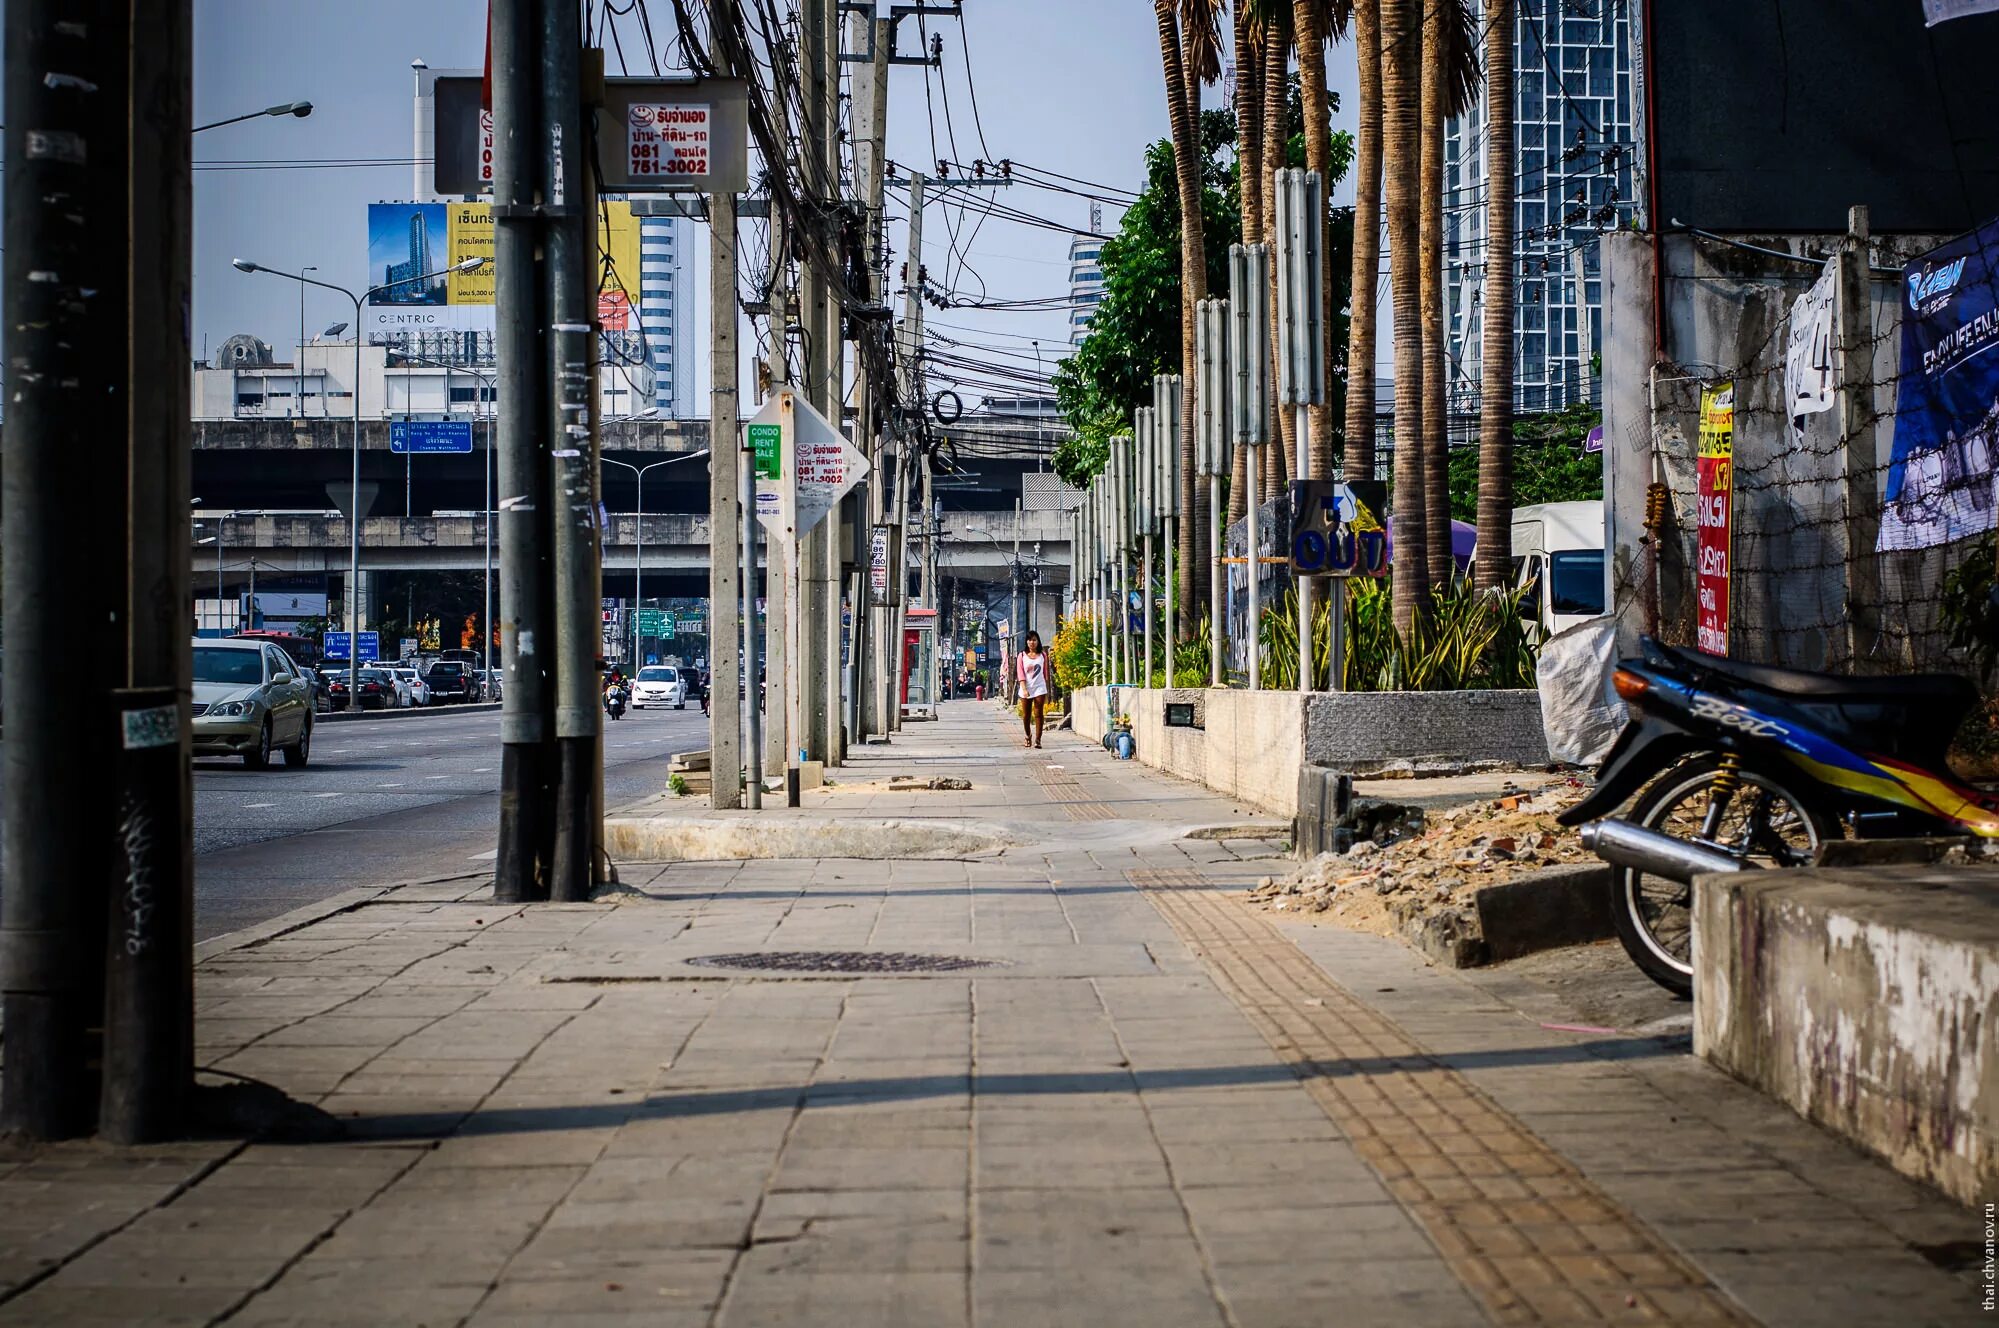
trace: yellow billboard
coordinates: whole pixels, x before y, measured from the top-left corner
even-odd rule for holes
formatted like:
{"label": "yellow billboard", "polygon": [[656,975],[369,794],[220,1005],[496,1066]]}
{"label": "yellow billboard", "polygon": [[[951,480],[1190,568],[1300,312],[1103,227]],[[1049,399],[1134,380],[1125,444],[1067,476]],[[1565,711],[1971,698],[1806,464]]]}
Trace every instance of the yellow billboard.
{"label": "yellow billboard", "polygon": [[[379,288],[369,300],[370,331],[430,329],[491,330],[496,291],[494,225],[489,202],[454,203],[370,204],[370,270]],[[606,330],[626,330],[635,324],[632,312],[639,303],[640,223],[625,200],[601,200],[595,220],[600,254],[596,275],[599,321]],[[471,272],[445,271],[474,256],[488,260]],[[418,275],[443,272],[440,279],[417,280]]]}

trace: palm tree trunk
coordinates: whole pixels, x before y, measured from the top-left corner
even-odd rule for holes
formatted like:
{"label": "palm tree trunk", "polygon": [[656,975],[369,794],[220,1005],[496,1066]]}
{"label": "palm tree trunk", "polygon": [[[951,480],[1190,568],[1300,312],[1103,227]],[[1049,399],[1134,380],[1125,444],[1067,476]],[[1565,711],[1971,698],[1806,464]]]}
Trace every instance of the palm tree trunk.
{"label": "palm tree trunk", "polygon": [[1448,5],[1429,0],[1423,17],[1419,221],[1421,326],[1424,396],[1421,441],[1424,467],[1428,569],[1432,584],[1449,584],[1454,568],[1448,473],[1448,408],[1450,381],[1443,330],[1443,227],[1442,196],[1445,125],[1445,78]]}
{"label": "palm tree trunk", "polygon": [[1183,226],[1183,248],[1191,280],[1185,283],[1182,304],[1183,335],[1179,486],[1176,564],[1180,600],[1176,623],[1183,640],[1195,634],[1197,620],[1210,603],[1208,592],[1207,529],[1204,485],[1196,473],[1196,423],[1198,372],[1196,337],[1199,303],[1208,297],[1208,274],[1205,247],[1205,217],[1202,213],[1204,152],[1200,134],[1201,86],[1190,57],[1184,60],[1186,99],[1195,139],[1191,173],[1195,189],[1195,225],[1191,233]]}
{"label": "palm tree trunk", "polygon": [[[1183,54],[1174,0],[1154,0],[1174,150],[1180,212],[1181,246],[1180,310],[1183,387],[1190,397],[1195,384],[1193,353],[1196,302],[1206,295],[1206,268],[1201,201],[1200,149],[1194,97]],[[1192,435],[1189,427],[1183,427],[1181,440],[1180,519],[1176,553],[1181,573],[1179,621],[1188,621],[1195,609],[1192,578],[1186,575],[1192,561],[1191,523],[1184,515],[1192,510]],[[1192,410],[1183,396],[1183,424],[1191,426]]]}
{"label": "palm tree trunk", "polygon": [[[1278,6],[1269,11],[1264,31],[1262,190],[1262,226],[1266,242],[1276,234],[1274,172],[1288,166],[1285,127],[1287,102],[1290,38],[1287,12]],[[1268,435],[1277,446],[1265,450],[1263,470],[1263,501],[1274,501],[1287,491],[1291,458],[1295,451],[1295,425],[1291,412],[1276,406],[1274,390],[1271,394],[1275,426]],[[1270,285],[1266,306],[1272,313],[1269,323],[1272,365],[1276,365],[1281,349],[1274,311],[1278,308],[1276,263],[1269,263]]]}
{"label": "palm tree trunk", "polygon": [[1390,253],[1394,351],[1395,419],[1392,592],[1394,625],[1406,635],[1410,633],[1430,584],[1421,438],[1423,397],[1418,196],[1420,190],[1421,0],[1379,0],[1385,158],[1384,171]]}
{"label": "palm tree trunk", "polygon": [[1505,589],[1512,579],[1511,526],[1513,498],[1513,442],[1515,277],[1514,230],[1515,217],[1514,0],[1486,0],[1485,75],[1488,192],[1483,292],[1482,363],[1477,518],[1478,527],[1476,584],[1483,589]]}
{"label": "palm tree trunk", "polygon": [[[1262,51],[1250,14],[1254,0],[1236,0],[1234,18],[1235,68],[1235,104],[1238,157],[1237,170],[1243,244],[1257,243],[1263,239],[1262,214],[1263,181],[1262,168],[1261,71]],[[1234,454],[1227,521],[1231,524],[1244,519],[1251,497],[1247,491],[1246,452],[1238,447]]]}
{"label": "palm tree trunk", "polygon": [[1356,0],[1353,12],[1353,31],[1359,78],[1354,229],[1353,234],[1345,423],[1346,473],[1349,478],[1373,479],[1375,472],[1375,452],[1377,292],[1380,251],[1382,167],[1382,77],[1378,0]]}
{"label": "palm tree trunk", "polygon": [[[1300,72],[1307,169],[1318,172],[1327,203],[1332,192],[1330,110],[1327,97],[1324,0],[1294,0],[1293,13]],[[1323,378],[1326,385],[1325,400],[1309,409],[1311,435],[1311,478],[1323,478],[1333,476],[1337,451],[1332,406],[1332,385],[1337,381],[1330,328],[1334,315],[1329,210],[1322,209],[1320,216],[1321,289]]]}

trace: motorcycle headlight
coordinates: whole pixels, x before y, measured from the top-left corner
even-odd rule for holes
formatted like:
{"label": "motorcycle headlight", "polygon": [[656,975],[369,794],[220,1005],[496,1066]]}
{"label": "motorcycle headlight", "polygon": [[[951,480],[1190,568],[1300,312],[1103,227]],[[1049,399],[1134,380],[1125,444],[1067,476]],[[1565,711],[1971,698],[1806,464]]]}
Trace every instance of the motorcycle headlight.
{"label": "motorcycle headlight", "polygon": [[229,718],[246,717],[255,714],[257,704],[252,700],[237,700],[218,704],[210,708],[207,713],[212,716]]}

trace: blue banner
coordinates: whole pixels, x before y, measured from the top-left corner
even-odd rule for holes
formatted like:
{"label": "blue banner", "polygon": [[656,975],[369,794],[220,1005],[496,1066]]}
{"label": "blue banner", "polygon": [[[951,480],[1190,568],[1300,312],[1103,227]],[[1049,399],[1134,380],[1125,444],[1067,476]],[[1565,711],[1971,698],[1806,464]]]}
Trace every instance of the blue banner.
{"label": "blue banner", "polygon": [[[323,635],[322,654],[324,659],[345,661],[350,657],[350,633],[329,631]],[[359,632],[359,662],[364,663],[376,662],[379,658],[379,639],[377,631]]]}
{"label": "blue banner", "polygon": [[393,454],[428,453],[469,453],[473,451],[472,424],[468,421],[440,421],[390,420],[391,450]]}
{"label": "blue banner", "polygon": [[1999,493],[1995,493],[1994,459],[1999,456],[1999,219],[1906,265],[1902,289],[1902,341],[1894,439],[1878,548],[1883,551],[1932,547],[1992,530],[1999,515]]}

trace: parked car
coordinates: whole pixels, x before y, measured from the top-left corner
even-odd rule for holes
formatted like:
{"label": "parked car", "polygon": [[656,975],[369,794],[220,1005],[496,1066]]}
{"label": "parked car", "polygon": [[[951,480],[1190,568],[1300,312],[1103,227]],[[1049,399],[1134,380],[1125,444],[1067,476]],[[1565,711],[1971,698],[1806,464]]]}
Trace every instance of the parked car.
{"label": "parked car", "polygon": [[287,765],[301,767],[308,763],[314,711],[311,688],[296,665],[279,647],[252,640],[195,639],[193,643],[194,693],[192,743],[195,756],[239,756],[254,770],[268,766],[273,748],[282,750]]}
{"label": "parked car", "polygon": [[432,664],[423,677],[434,704],[449,702],[463,703],[472,700],[473,670],[462,661],[441,659]]}
{"label": "parked car", "polygon": [[302,664],[297,664],[300,680],[308,685],[315,713],[324,713],[332,708],[329,677],[325,670]]}
{"label": "parked car", "polygon": [[503,699],[503,671],[496,669],[480,671],[475,680],[478,700],[486,702],[496,702]]}
{"label": "parked car", "polygon": [[647,665],[639,669],[633,690],[632,705],[634,709],[670,705],[676,709],[685,709],[688,697],[688,683],[682,670],[672,665]]}
{"label": "parked car", "polygon": [[1579,501],[1522,506],[1513,510],[1511,543],[1517,584],[1528,587],[1521,606],[1521,615],[1540,624],[1548,636],[1605,612],[1606,598],[1604,518],[1602,501]]}
{"label": "parked car", "polygon": [[414,666],[404,665],[395,667],[391,670],[408,696],[407,705],[426,706],[431,703],[431,695],[427,682]]}
{"label": "parked car", "polygon": [[[359,687],[358,706],[363,709],[384,709],[399,706],[396,678],[386,670],[371,666],[360,669],[358,677]],[[345,709],[348,702],[349,676],[345,671],[335,675],[330,690],[335,708]]]}

